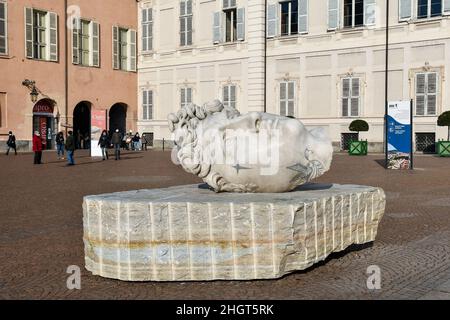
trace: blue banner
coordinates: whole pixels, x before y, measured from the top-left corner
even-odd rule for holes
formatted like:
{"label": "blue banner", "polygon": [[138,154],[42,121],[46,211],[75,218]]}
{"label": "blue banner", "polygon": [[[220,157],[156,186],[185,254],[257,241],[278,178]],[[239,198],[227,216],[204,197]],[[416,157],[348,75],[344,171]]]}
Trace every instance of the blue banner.
{"label": "blue banner", "polygon": [[412,142],[411,103],[410,101],[398,101],[394,102],[389,102],[388,107],[388,114],[387,118],[388,132],[387,140],[388,146],[388,169],[411,169],[412,163]]}

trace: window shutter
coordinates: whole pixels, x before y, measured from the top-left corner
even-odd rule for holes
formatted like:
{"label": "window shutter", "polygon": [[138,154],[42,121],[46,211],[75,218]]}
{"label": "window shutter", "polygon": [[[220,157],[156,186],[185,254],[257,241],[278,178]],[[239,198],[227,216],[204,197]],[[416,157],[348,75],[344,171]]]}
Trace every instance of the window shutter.
{"label": "window shutter", "polygon": [[287,84],[286,82],[282,82],[281,84],[280,82],[280,115],[286,116],[286,111],[287,93]]}
{"label": "window shutter", "polygon": [[34,48],[33,44],[34,40],[33,24],[33,9],[29,8],[25,8],[25,34],[26,46],[25,44],[26,52],[26,57],[29,58],[33,58],[34,56]]}
{"label": "window shutter", "polygon": [[358,116],[359,112],[360,96],[360,79],[358,78],[352,78],[351,97],[351,108],[350,112],[351,116]]}
{"label": "window shutter", "polygon": [[444,16],[445,15],[449,15],[450,13],[450,0],[443,0],[443,8],[442,8]]}
{"label": "window shutter", "polygon": [[99,67],[100,65],[100,27],[98,23],[96,22],[91,22],[92,34],[92,38],[91,36],[92,42],[92,63],[91,61],[92,66]]}
{"label": "window shutter", "polygon": [[226,106],[229,106],[229,86],[224,86],[223,89],[223,100]]}
{"label": "window shutter", "polygon": [[231,85],[230,88],[230,106],[234,108],[236,107],[236,87],[235,85]]}
{"label": "window shutter", "polygon": [[349,111],[348,113],[349,106],[350,86],[350,79],[348,78],[346,78],[342,80],[342,116],[347,117],[349,116]]}
{"label": "window shutter", "polygon": [[366,26],[375,25],[376,21],[376,0],[365,0],[364,3],[364,23]]}
{"label": "window shutter", "polygon": [[307,33],[308,31],[308,0],[299,0],[298,5],[298,33],[302,34],[303,33]]}
{"label": "window shutter", "polygon": [[222,16],[221,12],[216,12],[214,13],[213,22],[213,40],[214,44],[216,44],[222,42],[221,29],[221,20]]}
{"label": "window shutter", "polygon": [[144,90],[142,96],[142,103],[143,115],[143,119],[146,120],[148,119],[148,91]]}
{"label": "window shutter", "polygon": [[432,115],[436,114],[437,100],[437,90],[438,86],[437,79],[438,81],[437,73],[428,73],[427,76],[427,115]]}
{"label": "window shutter", "polygon": [[240,41],[244,41],[245,39],[245,8],[238,8],[237,11],[237,40]]}
{"label": "window shutter", "polygon": [[7,10],[6,3],[4,2],[0,2],[0,54],[6,54],[7,52]]}
{"label": "window shutter", "polygon": [[136,44],[137,32],[134,30],[129,29],[128,33],[129,41],[128,45],[129,55],[129,64],[128,71],[136,71],[137,67],[136,50]]}
{"label": "window shutter", "polygon": [[148,36],[148,29],[147,25],[148,21],[148,9],[142,9],[141,25],[142,31],[141,36],[142,34],[142,51],[144,51],[144,52],[148,50],[148,44],[147,46],[148,40],[147,42]]}
{"label": "window shutter", "polygon": [[399,20],[402,21],[410,20],[412,17],[412,10],[413,6],[412,4],[412,0],[399,0]]}
{"label": "window shutter", "polygon": [[72,63],[74,64],[78,64],[80,63],[79,50],[79,46],[80,36],[79,32],[80,32],[79,28],[81,24],[79,19],[75,18],[72,21]]}
{"label": "window shutter", "polygon": [[188,104],[192,103],[192,88],[187,88],[186,101]]}
{"label": "window shutter", "polygon": [[48,18],[49,24],[49,60],[52,61],[58,61],[58,17],[56,13],[50,12],[48,13],[49,19]]}
{"label": "window shutter", "polygon": [[426,82],[425,74],[421,73],[420,73],[416,75],[416,115],[424,115],[425,113],[425,80]]}
{"label": "window shutter", "polygon": [[335,30],[338,28],[339,24],[339,0],[328,0],[328,30]]}
{"label": "window shutter", "polygon": [[270,4],[272,5],[268,5],[267,22],[267,37],[270,38],[277,36],[278,30],[278,4]]}
{"label": "window shutter", "polygon": [[148,119],[153,119],[153,91],[148,91]]}
{"label": "window shutter", "polygon": [[119,29],[117,26],[113,26],[113,69],[119,69]]}

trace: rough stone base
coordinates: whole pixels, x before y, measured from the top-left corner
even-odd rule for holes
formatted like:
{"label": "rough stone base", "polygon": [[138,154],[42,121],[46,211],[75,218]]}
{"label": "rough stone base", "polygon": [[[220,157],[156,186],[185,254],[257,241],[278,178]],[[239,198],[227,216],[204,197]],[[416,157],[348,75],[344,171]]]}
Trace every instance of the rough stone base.
{"label": "rough stone base", "polygon": [[95,275],[129,281],[245,280],[278,278],[296,270],[303,270],[324,259],[333,252],[342,251],[352,244],[361,244],[374,241],[379,223],[385,210],[385,195],[382,189],[355,185],[325,185],[311,184],[299,188],[295,191],[281,194],[216,194],[203,186],[193,185],[163,189],[143,190],[85,197],[83,206],[84,212],[84,235],[86,268]]}

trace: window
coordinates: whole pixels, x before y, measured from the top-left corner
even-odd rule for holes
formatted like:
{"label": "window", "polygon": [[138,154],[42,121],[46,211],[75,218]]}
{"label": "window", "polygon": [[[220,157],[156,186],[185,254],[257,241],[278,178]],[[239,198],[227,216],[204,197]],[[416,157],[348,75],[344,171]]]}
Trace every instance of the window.
{"label": "window", "polygon": [[215,12],[213,18],[213,41],[215,44],[224,42],[228,42],[243,41],[245,38],[245,8],[236,8],[236,0],[223,0],[223,10],[219,12]]}
{"label": "window", "polygon": [[54,61],[58,61],[58,19],[55,13],[36,10],[29,8],[25,8],[26,42],[26,58]]}
{"label": "window", "polygon": [[149,120],[153,119],[153,91],[149,90],[144,90],[143,93],[142,100],[143,120]]}
{"label": "window", "polygon": [[343,78],[342,81],[342,117],[355,117],[359,116],[360,100],[360,78]]}
{"label": "window", "polygon": [[100,67],[100,62],[99,43],[100,39],[99,24],[95,22],[84,20],[80,20],[74,19],[73,23],[72,36],[72,42],[73,64],[77,64],[85,66],[91,66]]}
{"label": "window", "polygon": [[436,139],[435,133],[416,133],[415,136],[416,151],[426,153],[436,153],[435,149]]}
{"label": "window", "polygon": [[435,72],[430,72],[426,73],[416,73],[416,115],[419,116],[436,115],[437,104],[438,90],[438,74]]}
{"label": "window", "polygon": [[181,88],[180,95],[181,106],[182,108],[192,103],[192,88]]}
{"label": "window", "polygon": [[142,51],[144,52],[153,50],[153,17],[152,10],[151,8],[147,8],[142,10]]}
{"label": "window", "polygon": [[417,14],[417,18],[420,19],[434,17],[443,15],[442,14],[442,0],[418,0]]}
{"label": "window", "polygon": [[348,151],[350,147],[350,143],[353,141],[358,141],[359,139],[359,133],[341,133],[341,150],[346,151]]}
{"label": "window", "polygon": [[119,70],[130,71],[136,71],[136,31],[134,30],[113,26],[113,69]]}
{"label": "window", "polygon": [[344,0],[344,27],[354,27],[363,26],[364,24],[364,1],[362,0]]}
{"label": "window", "polygon": [[295,95],[295,82],[291,81],[287,82],[281,82],[280,85],[280,115],[285,116],[289,116],[294,117]]}
{"label": "window", "polygon": [[289,35],[298,33],[298,0],[292,0],[290,1],[286,1],[280,2],[281,12],[280,17],[281,15],[281,35]]}
{"label": "window", "polygon": [[180,3],[180,45],[185,46],[192,45],[192,29],[193,21],[192,4],[192,0],[182,0]]}
{"label": "window", "polygon": [[7,54],[7,3],[0,0],[0,55],[3,54]]}
{"label": "window", "polygon": [[223,102],[224,106],[234,108],[236,108],[236,87],[237,86],[229,84],[231,85],[225,85],[223,88]]}
{"label": "window", "polygon": [[426,19],[450,14],[450,0],[399,0],[399,21],[407,21],[413,18],[413,8],[416,4],[417,8],[416,15],[417,19]]}

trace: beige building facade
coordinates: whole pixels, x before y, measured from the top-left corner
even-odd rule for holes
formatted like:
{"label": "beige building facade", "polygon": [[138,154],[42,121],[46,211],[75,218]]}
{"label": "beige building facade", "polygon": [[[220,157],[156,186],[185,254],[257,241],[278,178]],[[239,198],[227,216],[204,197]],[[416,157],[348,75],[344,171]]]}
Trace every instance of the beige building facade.
{"label": "beige building facade", "polygon": [[[136,70],[137,34],[137,5],[135,0],[103,0],[99,1],[77,0],[58,1],[52,0],[0,0],[0,145],[4,145],[9,131],[14,131],[19,149],[25,151],[30,150],[33,131],[38,130],[47,134],[47,149],[54,149],[54,140],[56,132],[71,130],[83,137],[89,136],[91,113],[95,111],[104,111],[108,129],[136,130],[137,108],[137,74]],[[33,88],[38,92],[37,100],[32,102],[30,95]],[[30,80],[27,86],[22,85],[23,80]]]}
{"label": "beige building facade", "polygon": [[[321,126],[328,130],[336,150],[345,149],[347,141],[355,136],[347,129],[353,119],[364,119],[370,124],[370,131],[359,134],[359,138],[369,140],[369,151],[382,152],[384,143],[386,0],[267,0],[267,8],[264,0],[141,0],[138,5],[140,49],[138,55],[138,130],[154,134],[155,142],[172,139],[165,120],[168,113],[177,111],[183,104],[191,102],[199,104],[217,98],[237,107],[243,114],[249,111],[263,111],[266,97],[266,112],[299,118],[310,128]],[[390,101],[414,100],[414,142],[417,152],[429,148],[435,140],[446,138],[447,130],[437,126],[437,116],[450,108],[450,95],[446,81],[450,76],[450,0],[391,0],[389,24],[389,84],[388,97]]]}

